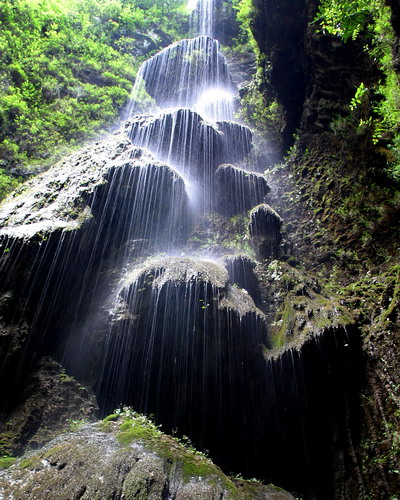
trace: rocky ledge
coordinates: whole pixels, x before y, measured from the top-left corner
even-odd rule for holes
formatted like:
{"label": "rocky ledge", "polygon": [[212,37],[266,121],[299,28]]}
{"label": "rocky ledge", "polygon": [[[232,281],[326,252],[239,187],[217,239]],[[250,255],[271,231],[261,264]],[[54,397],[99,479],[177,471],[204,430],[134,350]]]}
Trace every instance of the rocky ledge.
{"label": "rocky ledge", "polygon": [[245,500],[295,500],[292,495],[271,485],[266,486],[254,481],[236,481],[229,478],[204,455],[183,444],[177,439],[165,435],[147,418],[134,412],[127,407],[97,424],[85,425],[73,433],[62,435],[40,450],[25,456],[0,475],[0,498],[35,500],[47,498],[56,498],[60,500],[89,499],[162,500],[169,497],[178,500]]}

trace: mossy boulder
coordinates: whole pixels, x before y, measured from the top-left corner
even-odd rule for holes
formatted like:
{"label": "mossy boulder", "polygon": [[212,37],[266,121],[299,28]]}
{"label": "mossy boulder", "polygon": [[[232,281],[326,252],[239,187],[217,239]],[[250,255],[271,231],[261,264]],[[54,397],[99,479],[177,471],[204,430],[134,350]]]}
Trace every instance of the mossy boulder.
{"label": "mossy boulder", "polygon": [[230,164],[224,164],[219,166],[215,174],[219,192],[217,199],[217,210],[224,215],[230,216],[245,212],[264,201],[265,197],[269,190],[265,177],[261,174],[241,169]]}
{"label": "mossy boulder", "polygon": [[98,424],[86,425],[74,433],[66,434],[52,441],[45,447],[20,459],[6,471],[0,474],[0,495],[11,500],[21,498],[40,500],[44,498],[55,498],[62,500],[81,498],[160,500],[168,497],[183,500],[213,500],[218,499],[231,500],[270,500],[281,499],[294,500],[291,495],[279,489],[253,482],[250,489],[242,485],[238,486],[206,457],[193,449],[189,450],[177,440],[164,434],[148,419],[125,408],[122,413],[113,415]]}
{"label": "mossy boulder", "polygon": [[275,260],[266,265],[259,265],[256,270],[263,284],[263,297],[265,301],[270,303],[270,312],[274,314],[271,322],[270,335],[272,350],[268,352],[267,357],[279,358],[285,351],[292,348],[301,349],[303,344],[313,338],[335,330],[344,330],[353,328],[356,322],[355,318],[349,309],[343,305],[341,299],[335,293],[330,293],[321,286],[317,279],[300,268],[293,267],[288,263]]}
{"label": "mossy boulder", "polygon": [[37,237],[41,239],[58,230],[65,231],[71,231],[80,227],[91,218],[91,213],[87,203],[88,198],[98,186],[105,182],[104,176],[109,169],[131,161],[131,157],[135,150],[123,132],[120,131],[95,144],[91,144],[59,162],[54,167],[25,183],[0,204],[0,236],[14,238],[27,238]]}
{"label": "mossy boulder", "polygon": [[250,211],[249,232],[252,244],[259,259],[264,259],[279,256],[279,247],[281,239],[281,227],[283,220],[270,206],[264,203],[257,206]]}

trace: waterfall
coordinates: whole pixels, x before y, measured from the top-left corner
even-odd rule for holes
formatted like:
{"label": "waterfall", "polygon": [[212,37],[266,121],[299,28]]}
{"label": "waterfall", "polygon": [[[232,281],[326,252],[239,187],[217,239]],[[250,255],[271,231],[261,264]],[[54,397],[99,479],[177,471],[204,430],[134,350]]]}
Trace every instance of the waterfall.
{"label": "waterfall", "polygon": [[232,100],[236,91],[224,57],[221,53],[219,42],[208,36],[201,36],[191,39],[185,39],[171,45],[144,62],[139,70],[132,94],[132,105],[130,109],[131,114],[135,112],[135,107],[143,109],[148,102],[153,102],[162,109],[182,107],[203,108],[213,120],[233,118],[233,107]]}
{"label": "waterfall", "polygon": [[[91,210],[94,217],[105,222],[96,233],[104,256],[114,253],[113,264],[123,248],[117,267],[119,279],[114,282],[112,295],[95,293],[89,305],[84,303],[75,315],[77,319],[63,348],[63,364],[81,380],[93,379],[100,407],[105,414],[121,404],[129,404],[139,411],[153,414],[166,430],[187,434],[201,447],[212,447],[215,456],[226,462],[227,454],[223,450],[232,448],[231,433],[238,435],[237,444],[242,453],[250,458],[262,434],[260,425],[267,411],[263,391],[267,383],[263,349],[269,346],[265,315],[257,306],[261,300],[251,258],[240,255],[218,261],[225,249],[216,249],[213,255],[189,251],[188,237],[192,228],[214,216],[215,210],[228,221],[231,216],[244,216],[248,210],[264,202],[269,189],[263,176],[251,171],[252,134],[248,128],[234,120],[234,97],[237,92],[218,41],[211,38],[213,2],[199,2],[192,18],[197,24],[197,37],[176,42],[154,55],[141,65],[132,94],[132,101],[124,132],[134,148],[145,148],[162,166],[146,165],[126,171],[109,171],[106,177],[107,183],[98,187],[91,197]],[[153,244],[143,246],[122,244],[139,238],[152,240]],[[103,301],[103,312],[99,313],[98,302]],[[104,271],[96,271],[101,282]]]}
{"label": "waterfall", "polygon": [[196,33],[200,35],[207,35],[213,37],[215,34],[215,14],[216,0],[197,0],[195,4],[191,15],[190,24],[190,28],[192,33]]}
{"label": "waterfall", "polygon": [[[121,405],[132,405],[137,410],[152,414],[167,429],[189,434],[200,446],[213,447],[223,462],[232,432],[241,436],[239,449],[246,454],[260,436],[259,423],[264,417],[263,387],[266,383],[263,350],[270,345],[264,313],[258,307],[261,301],[251,257],[236,256],[220,259],[228,250],[215,244],[212,252],[201,249],[208,239],[218,239],[222,230],[233,240],[231,216],[240,217],[244,228],[248,210],[263,203],[269,189],[263,176],[251,171],[252,132],[235,119],[234,98],[237,92],[218,41],[212,38],[214,2],[200,0],[192,16],[197,36],[174,43],[142,63],[133,91],[130,111],[124,126],[117,132],[79,152],[24,185],[20,192],[9,198],[0,210],[1,296],[7,298],[6,320],[23,335],[16,343],[10,334],[0,346],[5,359],[1,368],[4,376],[15,362],[19,367],[12,383],[0,385],[7,401],[23,387],[25,376],[44,352],[52,352],[71,374],[94,388],[103,415]],[[196,237],[200,244],[194,251],[191,246]],[[218,219],[225,229],[211,226]]]}

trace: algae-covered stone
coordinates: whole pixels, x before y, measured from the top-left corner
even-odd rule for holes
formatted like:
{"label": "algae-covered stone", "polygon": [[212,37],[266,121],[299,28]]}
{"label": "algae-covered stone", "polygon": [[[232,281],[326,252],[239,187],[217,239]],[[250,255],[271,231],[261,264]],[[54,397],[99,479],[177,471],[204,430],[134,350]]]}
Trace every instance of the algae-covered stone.
{"label": "algae-covered stone", "polygon": [[[273,500],[278,497],[272,496],[270,488],[257,483],[250,493],[235,485],[227,476],[206,457],[187,449],[175,439],[163,434],[147,419],[126,409],[119,417],[117,415],[98,426],[94,424],[85,426],[75,433],[63,435],[51,442],[45,447],[20,459],[6,471],[0,473],[0,498],[35,500],[51,499],[68,500],[74,498],[91,499],[160,500],[174,498],[182,500],[246,500]],[[127,442],[120,443],[118,436],[129,428],[136,429],[136,436]],[[187,462],[196,464],[201,473],[197,475],[185,475],[185,466]],[[286,494],[285,499],[294,499],[290,494]],[[106,431],[100,429],[105,426]]]}
{"label": "algae-covered stone", "polygon": [[327,332],[349,328],[355,325],[355,320],[350,310],[341,304],[339,298],[323,289],[316,278],[310,275],[304,270],[298,269],[285,262],[275,260],[266,265],[258,264],[256,271],[260,278],[264,298],[269,304],[271,312],[276,311],[270,329],[270,335],[272,350],[267,352],[267,357],[273,357],[277,359],[286,351],[293,348],[301,349],[304,343]]}
{"label": "algae-covered stone", "polygon": [[122,495],[125,500],[157,500],[163,497],[163,493],[165,490],[166,477],[164,460],[156,455],[148,454],[136,462],[132,468],[127,474],[123,484]]}
{"label": "algae-covered stone", "polygon": [[[132,146],[124,131],[120,130],[95,144],[85,148],[58,163],[54,167],[24,184],[0,205],[0,235],[3,246],[15,246],[14,239],[33,239],[46,240],[50,235],[68,231],[76,231],[91,222],[100,231],[111,224],[119,226],[123,225],[125,234],[134,238],[154,236],[157,229],[167,228],[169,218],[176,216],[180,219],[174,221],[174,228],[178,229],[184,223],[181,219],[186,210],[187,196],[183,179],[170,166],[157,162],[149,152]],[[143,210],[146,210],[147,218],[144,222]],[[146,228],[153,228],[152,233]],[[129,217],[125,214],[129,210]]]}
{"label": "algae-covered stone", "polygon": [[249,231],[252,243],[259,258],[264,259],[270,257],[277,257],[279,254],[279,246],[281,239],[281,231],[282,219],[268,204],[260,204],[250,212]]}
{"label": "algae-covered stone", "polygon": [[104,182],[104,175],[109,168],[129,162],[134,149],[124,134],[120,131],[109,136],[100,142],[91,145],[66,158],[47,171],[23,184],[19,189],[6,198],[0,206],[0,235],[12,237],[30,238],[39,234],[44,235],[59,230],[70,230],[78,228],[91,217],[86,200],[96,187]]}
{"label": "algae-covered stone", "polygon": [[[140,279],[144,276],[144,280],[151,278],[149,282],[153,288],[160,288],[167,283],[187,283],[197,281],[207,283],[216,288],[221,290],[226,287],[228,280],[228,274],[225,268],[211,261],[186,258],[170,257],[150,260],[148,264],[135,270],[126,280],[129,283],[133,283]],[[124,297],[127,293],[123,291]]]}

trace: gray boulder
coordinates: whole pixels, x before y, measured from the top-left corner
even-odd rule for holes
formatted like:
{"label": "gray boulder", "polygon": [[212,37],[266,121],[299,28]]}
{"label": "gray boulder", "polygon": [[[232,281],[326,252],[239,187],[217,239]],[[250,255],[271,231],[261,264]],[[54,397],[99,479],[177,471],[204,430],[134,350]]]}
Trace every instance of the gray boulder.
{"label": "gray boulder", "polygon": [[204,455],[187,449],[175,439],[164,435],[152,422],[126,408],[120,415],[114,414],[98,424],[87,425],[73,433],[63,435],[51,442],[44,448],[22,458],[6,471],[0,473],[0,497],[15,500],[22,498],[29,500],[40,500],[53,498],[59,500],[81,499],[160,500],[171,498],[179,500],[253,500],[294,500],[290,494],[272,486],[265,486],[259,483],[242,481],[237,485],[230,479]]}
{"label": "gray boulder", "polygon": [[279,246],[281,239],[281,227],[283,220],[268,204],[260,204],[250,212],[249,231],[252,244],[259,259],[263,259],[279,256]]}
{"label": "gray boulder", "polygon": [[260,174],[241,169],[231,164],[224,164],[219,166],[215,174],[218,192],[217,201],[217,211],[224,215],[230,216],[245,212],[255,206],[263,202],[270,189],[264,176]]}

